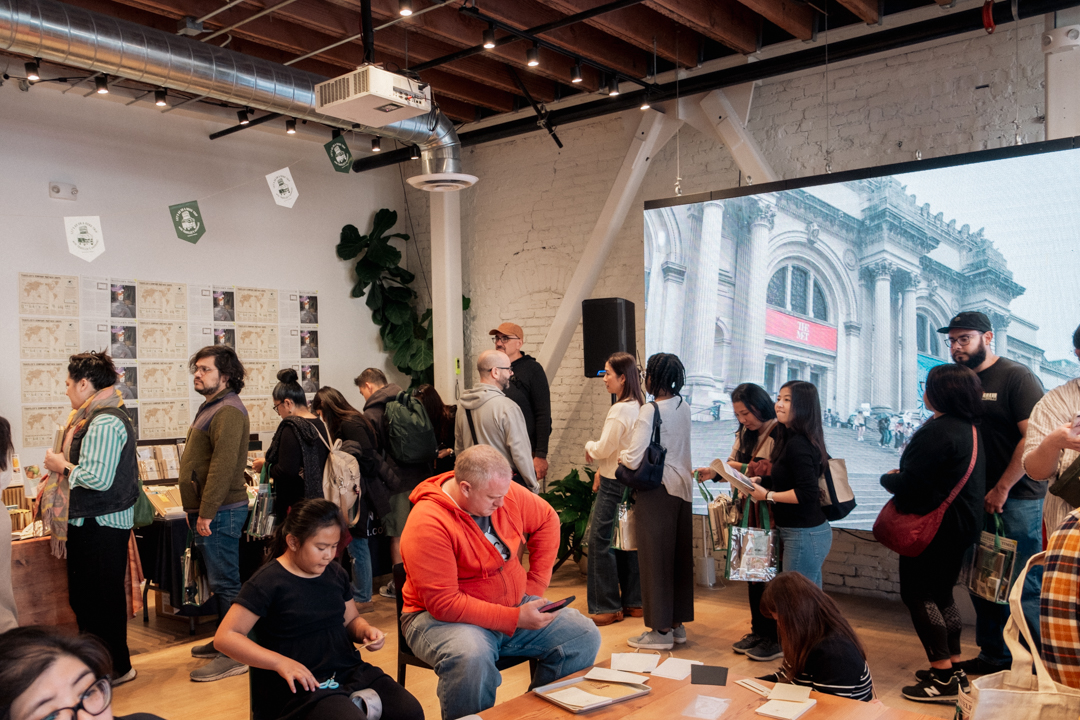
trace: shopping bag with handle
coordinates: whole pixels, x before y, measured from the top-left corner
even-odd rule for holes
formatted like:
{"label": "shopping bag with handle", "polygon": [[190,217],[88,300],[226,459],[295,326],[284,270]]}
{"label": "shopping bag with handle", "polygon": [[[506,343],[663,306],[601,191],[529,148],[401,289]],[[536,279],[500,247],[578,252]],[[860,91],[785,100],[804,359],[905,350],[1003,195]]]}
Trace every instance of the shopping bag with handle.
{"label": "shopping bag with handle", "polygon": [[738,526],[730,528],[727,553],[726,579],[756,582],[766,582],[774,578],[779,569],[779,554],[777,550],[776,534],[771,526],[767,504],[763,503],[759,505],[762,520],[760,528],[748,527],[752,500],[747,496],[745,503],[741,521]]}

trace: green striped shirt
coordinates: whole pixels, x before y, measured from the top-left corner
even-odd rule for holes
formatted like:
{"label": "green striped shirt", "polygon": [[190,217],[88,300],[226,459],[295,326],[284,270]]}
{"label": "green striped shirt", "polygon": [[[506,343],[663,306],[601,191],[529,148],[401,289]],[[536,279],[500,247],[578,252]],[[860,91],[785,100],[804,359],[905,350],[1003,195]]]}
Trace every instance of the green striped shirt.
{"label": "green striped shirt", "polygon": [[[100,414],[92,420],[82,441],[79,456],[79,463],[69,474],[69,483],[72,488],[81,487],[97,491],[105,491],[111,488],[120,459],[122,450],[128,438],[124,423],[114,415]],[[133,528],[134,510],[134,506],[127,509],[94,518],[100,526],[124,530]],[[69,525],[79,527],[83,526],[84,518],[69,519]]]}

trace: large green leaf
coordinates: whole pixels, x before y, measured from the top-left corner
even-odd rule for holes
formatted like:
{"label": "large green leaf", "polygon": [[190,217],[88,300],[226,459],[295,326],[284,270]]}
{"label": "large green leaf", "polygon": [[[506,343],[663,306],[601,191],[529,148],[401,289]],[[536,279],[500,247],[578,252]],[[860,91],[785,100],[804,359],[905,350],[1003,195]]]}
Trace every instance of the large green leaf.
{"label": "large green leaf", "polygon": [[366,282],[371,282],[377,280],[380,276],[384,269],[372,262],[365,256],[358,260],[354,269],[358,280]]}
{"label": "large green leaf", "polygon": [[384,298],[382,285],[378,282],[371,283],[371,288],[366,303],[367,307],[374,311],[382,310],[384,305]]}
{"label": "large green leaf", "polygon": [[467,297],[463,295],[462,298],[462,310],[465,311],[469,310],[471,303],[471,298]]}
{"label": "large green leaf", "polygon": [[403,344],[411,339],[413,335],[412,327],[407,324],[391,324],[382,326],[384,331],[383,340],[387,350],[395,350]]}
{"label": "large green leaf", "polygon": [[368,240],[366,236],[361,235],[358,229],[354,226],[350,224],[343,227],[340,236],[340,241],[336,248],[336,253],[340,259],[347,260],[354,258],[367,247]]}
{"label": "large green leaf", "polygon": [[412,359],[416,351],[418,342],[414,339],[410,339],[409,341],[402,344],[394,354],[393,361],[396,366],[412,368]]}
{"label": "large green leaf", "polygon": [[387,269],[398,265],[402,258],[401,252],[385,241],[371,243],[365,256],[365,258],[369,261],[385,269]]}
{"label": "large green leaf", "polygon": [[369,283],[359,280],[354,284],[350,294],[352,298],[359,298],[364,296],[366,288]]}
{"label": "large green leaf", "polygon": [[407,285],[411,283],[415,280],[415,275],[409,271],[399,266],[386,269],[387,274],[394,278],[404,285]]}
{"label": "large green leaf", "polygon": [[426,341],[419,341],[419,348],[413,357],[412,366],[418,370],[423,370],[433,366],[433,349],[431,343]]}
{"label": "large green leaf", "polygon": [[403,303],[407,303],[417,295],[412,289],[401,286],[387,285],[385,289],[387,297],[392,300]]}
{"label": "large green leaf", "polygon": [[397,211],[384,208],[376,212],[375,216],[372,222],[372,228],[369,234],[373,241],[382,238],[383,234],[396,224],[397,220]]}
{"label": "large green leaf", "polygon": [[411,306],[406,303],[395,301],[385,296],[383,308],[386,319],[395,324],[404,324],[409,322],[412,317],[414,312]]}

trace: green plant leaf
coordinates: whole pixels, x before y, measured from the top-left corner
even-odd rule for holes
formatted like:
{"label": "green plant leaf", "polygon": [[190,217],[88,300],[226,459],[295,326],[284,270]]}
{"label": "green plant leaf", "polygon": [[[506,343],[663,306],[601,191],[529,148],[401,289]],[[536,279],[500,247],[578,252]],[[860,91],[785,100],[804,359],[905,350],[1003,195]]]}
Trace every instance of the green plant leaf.
{"label": "green plant leaf", "polygon": [[407,324],[392,324],[383,326],[386,330],[383,338],[388,350],[394,350],[412,338],[412,328]]}
{"label": "green plant leaf", "polygon": [[378,241],[371,244],[368,248],[365,258],[370,262],[379,266],[384,270],[398,265],[402,258],[401,252],[396,248],[384,241]]}
{"label": "green plant leaf", "polygon": [[418,370],[424,370],[433,366],[433,348],[430,342],[419,341],[419,347],[413,357],[412,366]]}
{"label": "green plant leaf", "polygon": [[404,342],[394,354],[393,361],[396,366],[410,368],[413,366],[412,359],[416,353],[418,340],[411,339],[407,342]]}
{"label": "green plant leaf", "polygon": [[395,286],[391,285],[385,287],[387,297],[392,300],[403,303],[407,303],[416,296],[416,293],[410,288],[402,286]]}
{"label": "green plant leaf", "polygon": [[369,283],[362,281],[357,281],[354,285],[350,293],[351,297],[356,298],[364,297],[366,288]]}
{"label": "green plant leaf", "polygon": [[467,297],[463,295],[462,298],[462,310],[465,311],[469,310],[471,303],[471,298]]}
{"label": "green plant leaf", "polygon": [[367,307],[374,311],[378,311],[383,310],[384,302],[383,290],[382,285],[378,282],[373,282],[366,302]]}
{"label": "green plant leaf", "polygon": [[386,232],[396,224],[397,220],[397,212],[386,208],[382,208],[376,212],[372,222],[372,228],[369,235],[373,240],[381,239]]}
{"label": "green plant leaf", "polygon": [[404,285],[408,285],[414,281],[415,275],[409,271],[399,266],[395,266],[386,270],[389,275]]}
{"label": "green plant leaf", "polygon": [[405,303],[396,301],[384,296],[384,304],[383,308],[386,319],[390,322],[396,324],[402,324],[409,323],[414,311],[411,306]]}
{"label": "green plant leaf", "polygon": [[372,282],[380,278],[383,269],[375,263],[370,262],[366,256],[357,261],[354,271],[358,280],[366,282]]}
{"label": "green plant leaf", "polygon": [[345,260],[349,260],[355,257],[367,247],[368,241],[367,236],[363,236],[355,226],[350,224],[343,227],[340,236],[340,241],[336,248],[336,252],[339,258]]}

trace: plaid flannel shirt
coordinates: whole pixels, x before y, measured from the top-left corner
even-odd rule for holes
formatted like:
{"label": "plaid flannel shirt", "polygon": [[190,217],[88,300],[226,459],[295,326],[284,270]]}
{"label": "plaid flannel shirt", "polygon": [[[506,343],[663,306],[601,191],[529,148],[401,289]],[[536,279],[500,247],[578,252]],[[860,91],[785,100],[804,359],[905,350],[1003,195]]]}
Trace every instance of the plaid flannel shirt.
{"label": "plaid flannel shirt", "polygon": [[1049,540],[1045,562],[1041,600],[1041,642],[1042,656],[1053,680],[1069,687],[1080,689],[1080,509],[1071,513]]}

